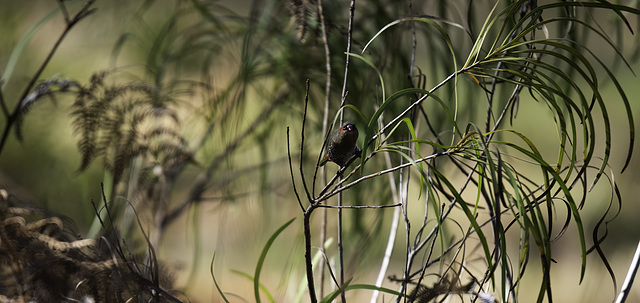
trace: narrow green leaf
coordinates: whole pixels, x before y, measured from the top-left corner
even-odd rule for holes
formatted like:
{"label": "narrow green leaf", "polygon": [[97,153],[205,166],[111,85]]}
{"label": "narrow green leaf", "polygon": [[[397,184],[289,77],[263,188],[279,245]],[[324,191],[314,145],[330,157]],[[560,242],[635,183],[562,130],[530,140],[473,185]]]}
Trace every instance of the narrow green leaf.
{"label": "narrow green leaf", "polygon": [[319,302],[322,303],[327,303],[331,302],[335,299],[342,293],[346,291],[346,287],[349,285],[352,280],[353,279],[348,279],[350,280],[345,281],[345,283],[340,287],[325,297]]}
{"label": "narrow green leaf", "polygon": [[[378,287],[374,285],[364,284],[359,284],[349,285],[346,283],[346,287],[342,287],[336,290],[325,297],[319,303],[327,303],[332,301],[340,295],[340,293],[352,290],[356,290],[360,289],[365,290],[376,290],[396,296],[403,296],[402,294],[394,290],[382,287]],[[350,280],[346,282],[350,282]]]}
{"label": "narrow green leaf", "polygon": [[382,100],[386,100],[385,87],[385,83],[383,78],[382,75],[377,67],[368,59],[363,56],[353,53],[346,53],[345,51],[345,54],[359,59],[374,69],[374,70],[378,76],[380,83],[382,94]]}
{"label": "narrow green leaf", "polygon": [[[253,277],[247,273],[237,270],[231,270],[231,272],[241,276],[255,283],[257,280]],[[259,290],[261,291],[266,295],[269,302],[274,303],[275,301],[270,293],[266,288],[265,286],[260,283],[259,284]],[[257,302],[261,302],[258,299]]]}
{"label": "narrow green leaf", "polygon": [[229,303],[228,299],[226,297],[220,288],[215,278],[214,271],[213,267],[214,269],[215,251],[211,259],[210,268],[210,273],[212,278],[214,282],[214,284],[218,292],[221,296],[223,300],[227,303]]}
{"label": "narrow green leaf", "polygon": [[[580,242],[581,252],[581,257],[582,261],[581,264],[580,283],[583,280],[586,269],[586,243],[584,231],[584,227],[578,207],[573,198],[569,189],[561,176],[548,164],[544,161],[539,153],[529,151],[515,144],[508,142],[493,141],[493,143],[500,144],[510,147],[529,157],[530,159],[535,160],[543,171],[545,176],[549,174],[560,188],[561,192],[563,193],[569,207],[574,218],[574,221],[577,229]],[[510,132],[521,136],[525,142],[531,142],[523,135],[511,130]],[[551,201],[547,201],[549,204]]]}
{"label": "narrow green leaf", "polygon": [[46,23],[54,16],[59,13],[60,7],[58,6],[54,9],[26,32],[12,51],[6,66],[2,75],[3,80],[0,89],[4,89],[4,88],[9,81],[11,77],[20,56],[23,52],[27,44],[40,29]]}
{"label": "narrow green leaf", "polygon": [[268,240],[263,249],[257,263],[253,281],[254,283],[254,293],[256,302],[260,303],[260,296],[259,292],[260,288],[259,277],[267,254],[271,246],[279,234],[291,224],[296,218],[292,218],[275,231],[272,235]]}
{"label": "narrow green leaf", "polygon": [[396,92],[383,102],[382,104],[371,117],[365,131],[365,136],[362,150],[363,155],[361,158],[361,165],[364,165],[365,156],[368,148],[377,130],[377,120],[384,112],[390,104],[401,97],[406,95],[421,94],[425,95],[423,101],[428,97],[431,97],[439,103],[445,111],[449,119],[457,130],[457,124],[455,123],[455,119],[449,110],[445,102],[441,100],[438,96],[423,89],[413,88],[408,88]]}
{"label": "narrow green leaf", "polygon": [[[492,268],[493,264],[490,251],[488,242],[477,220],[474,215],[470,210],[465,201],[451,182],[435,167],[429,165],[432,171],[449,190],[450,194],[454,196],[458,205],[462,208],[471,226],[474,230],[478,236],[482,246],[485,255],[485,259],[487,263],[488,268]],[[491,276],[491,280],[494,281],[494,276]]]}

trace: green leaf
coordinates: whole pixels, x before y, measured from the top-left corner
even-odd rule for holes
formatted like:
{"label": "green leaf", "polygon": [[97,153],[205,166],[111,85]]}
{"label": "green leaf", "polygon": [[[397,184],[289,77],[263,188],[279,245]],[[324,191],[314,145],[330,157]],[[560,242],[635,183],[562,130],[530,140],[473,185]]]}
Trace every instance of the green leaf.
{"label": "green leaf", "polygon": [[363,56],[357,54],[351,53],[345,53],[346,55],[360,59],[362,61],[374,69],[374,70],[378,76],[380,83],[382,94],[382,99],[384,100],[386,99],[385,88],[385,83],[383,78],[382,75],[377,67],[368,59]]}
{"label": "green leaf", "polygon": [[[272,296],[265,286],[260,283],[259,284],[258,286],[260,291],[261,291],[266,295],[269,302],[273,303],[275,302]],[[237,270],[231,270],[231,272],[241,276],[255,283],[257,280],[253,277],[247,273]],[[260,302],[258,298],[255,302]]]}
{"label": "green leaf", "polygon": [[[275,231],[268,240],[263,249],[257,263],[253,281],[254,283],[254,293],[256,302],[260,303],[260,293],[259,295],[260,286],[259,279],[262,268],[268,252],[273,243],[280,233],[290,225],[296,218],[292,218]],[[265,293],[271,298],[271,302],[274,302],[270,295],[265,289]]]}
{"label": "green leaf", "polygon": [[221,296],[223,300],[227,303],[229,303],[228,299],[227,299],[222,291],[219,286],[215,278],[214,271],[213,267],[214,269],[215,251],[211,259],[210,268],[210,273],[212,278],[214,282],[214,284],[218,292]]}
{"label": "green leaf", "polygon": [[342,293],[346,291],[346,287],[348,286],[352,279],[349,279],[340,287],[325,297],[319,302],[322,303],[327,303],[331,302],[335,299]]}
{"label": "green leaf", "polygon": [[60,10],[60,6],[58,6],[54,9],[37,23],[27,31],[25,35],[21,38],[17,45],[13,49],[5,67],[2,77],[4,81],[2,81],[0,89],[4,89],[4,88],[9,81],[11,77],[20,56],[23,53],[24,49],[28,43],[33,37],[42,27],[45,24],[53,17],[58,14]]}
{"label": "green leaf", "polygon": [[[365,136],[362,151],[361,163],[362,167],[366,158],[366,152],[374,136],[377,132],[377,121],[391,103],[403,96],[407,95],[424,94],[423,101],[428,97],[431,97],[435,100],[442,106],[451,122],[455,125],[455,119],[444,102],[437,96],[423,89],[413,88],[408,88],[396,92],[383,102],[382,104],[376,111],[369,120],[369,122],[365,130]],[[374,147],[375,150],[378,147]]]}
{"label": "green leaf", "polygon": [[360,284],[348,285],[351,280],[350,280],[345,283],[345,286],[338,289],[323,298],[319,303],[328,303],[332,301],[338,297],[342,293],[351,290],[363,289],[364,290],[376,290],[396,296],[402,296],[402,294],[394,290],[382,287],[378,287],[374,285],[364,284]]}

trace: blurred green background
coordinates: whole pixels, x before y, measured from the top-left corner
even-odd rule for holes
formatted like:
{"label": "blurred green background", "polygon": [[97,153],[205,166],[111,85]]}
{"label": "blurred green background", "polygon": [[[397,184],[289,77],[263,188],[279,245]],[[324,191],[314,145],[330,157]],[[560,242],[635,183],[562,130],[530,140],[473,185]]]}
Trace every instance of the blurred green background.
{"label": "blurred green background", "polygon": [[[304,287],[303,248],[301,233],[301,214],[292,192],[286,159],[286,127],[290,126],[297,137],[302,111],[302,99],[291,100],[269,121],[255,131],[253,140],[243,143],[235,154],[220,166],[215,188],[207,190],[208,202],[184,214],[166,230],[157,252],[176,280],[175,287],[184,289],[193,302],[220,302],[208,270],[212,254],[216,253],[215,268],[218,282],[223,290],[251,301],[251,282],[232,270],[252,273],[260,251],[270,234],[289,218],[300,217],[277,241],[269,256],[261,280],[274,295],[277,302],[284,302],[295,296],[294,291]],[[87,232],[94,218],[91,200],[99,201],[101,197],[100,184],[107,177],[98,160],[85,171],[79,171],[81,158],[69,116],[72,97],[60,95],[55,103],[45,100],[34,106],[25,118],[22,142],[11,135],[0,157],[0,185],[14,194],[72,219],[82,235]],[[85,82],[97,71],[119,68],[122,72],[119,77],[151,81],[148,60],[154,41],[151,37],[161,30],[167,19],[173,17],[177,1],[97,1],[97,11],[72,30],[42,74],[42,79],[57,75]],[[639,206],[637,199],[640,195],[640,160],[638,146],[626,172],[620,176],[628,144],[626,126],[624,108],[612,105],[610,114],[613,125],[613,150],[610,168],[623,197],[622,214],[608,225],[609,235],[603,247],[621,284],[640,236]],[[604,267],[595,256],[590,255],[586,280],[578,286],[580,257],[576,238],[568,235],[554,244],[553,283],[559,283],[553,296],[560,302],[607,302],[613,297],[611,282]],[[346,211],[347,236],[348,268],[359,283],[373,283],[382,254],[388,227],[387,223],[391,215],[390,211]],[[0,0],[0,68],[4,69],[12,51],[27,31],[57,9],[57,2],[41,0],[20,1]],[[38,31],[21,53],[13,75],[2,91],[11,109],[30,77],[40,64],[65,26],[60,13],[56,13]],[[557,151],[555,128],[549,119],[546,106],[523,97],[513,128],[520,130],[552,157]],[[214,73],[216,84],[230,82],[240,61],[240,44],[236,42],[216,51],[220,54]],[[195,158],[196,164],[186,168],[184,175],[177,183],[172,196],[177,203],[184,199],[202,164],[215,154],[218,148],[214,139]],[[236,112],[228,125],[238,127],[221,132],[235,133],[246,128],[263,107],[259,90],[253,90],[247,104]],[[599,219],[612,194],[607,186],[597,186],[591,194],[583,215],[588,230]],[[637,76],[621,66],[616,72],[631,102],[636,120],[640,115],[640,88]],[[226,1],[217,3],[242,17],[249,15],[249,1]],[[368,195],[366,189],[358,189],[352,196],[363,205],[390,198]],[[310,108],[311,132],[319,132],[322,108]],[[202,121],[187,118],[182,127],[202,134]],[[319,148],[320,136],[312,136],[308,156],[314,159]],[[132,35],[115,58],[114,49],[125,32]],[[197,75],[200,67],[193,67],[174,77],[188,79]],[[524,281],[531,281],[531,298],[536,297],[539,285],[534,274]],[[609,82],[604,90],[606,98],[619,98]],[[640,302],[640,292],[636,286],[627,302]],[[361,291],[352,301],[368,301],[369,293]],[[391,269],[401,268],[402,257],[392,260]],[[190,95],[176,93],[176,97],[189,103]],[[316,75],[321,75],[325,67],[318,61]],[[77,9],[82,1],[71,1],[70,8]],[[146,4],[151,6],[141,15],[137,15]],[[304,88],[304,78],[300,78],[298,90]],[[396,241],[396,247],[401,250],[403,241]],[[386,287],[395,288],[396,284],[385,282]],[[200,220],[192,219],[197,210]],[[640,70],[640,65],[634,64],[634,71]],[[362,241],[373,240],[364,247]],[[251,168],[262,163],[267,166]],[[332,226],[329,235],[336,231]]]}

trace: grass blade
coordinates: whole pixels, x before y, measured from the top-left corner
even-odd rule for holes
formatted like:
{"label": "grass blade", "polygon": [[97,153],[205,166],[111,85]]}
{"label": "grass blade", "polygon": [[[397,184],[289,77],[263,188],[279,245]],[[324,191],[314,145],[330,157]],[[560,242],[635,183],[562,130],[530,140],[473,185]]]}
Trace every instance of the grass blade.
{"label": "grass blade", "polygon": [[275,231],[270,238],[269,238],[262,251],[257,264],[253,280],[254,284],[254,293],[256,302],[260,303],[260,297],[259,293],[260,289],[259,277],[267,254],[269,250],[273,243],[280,233],[290,225],[296,218],[292,218]]}
{"label": "grass blade", "polygon": [[215,286],[218,292],[221,296],[223,300],[227,303],[229,303],[228,299],[226,298],[224,294],[221,290],[215,278],[213,267],[214,262],[215,258],[215,252],[214,252],[211,260],[210,267],[210,273],[213,280]]}

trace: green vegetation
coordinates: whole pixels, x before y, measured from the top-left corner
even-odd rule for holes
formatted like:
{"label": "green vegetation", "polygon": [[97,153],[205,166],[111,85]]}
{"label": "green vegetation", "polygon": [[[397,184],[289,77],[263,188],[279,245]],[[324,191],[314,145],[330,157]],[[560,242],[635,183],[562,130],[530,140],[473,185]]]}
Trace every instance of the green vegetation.
{"label": "green vegetation", "polygon": [[[635,134],[637,84],[633,70],[639,56],[640,5],[594,1],[287,1],[238,2],[153,0],[137,1],[49,1],[29,9],[1,0],[4,39],[0,49],[0,71],[3,136],[0,142],[0,250],[5,256],[0,299],[91,298],[100,302],[268,301],[273,302],[323,301],[422,302],[442,301],[485,302],[612,300],[630,290],[619,279],[627,272],[634,245],[638,240],[637,223],[625,202],[633,199]],[[348,120],[356,122],[362,154],[340,169],[333,162],[320,166],[326,156],[330,133]],[[50,259],[59,262],[57,277],[32,270]],[[42,253],[21,254],[19,246]]]}

